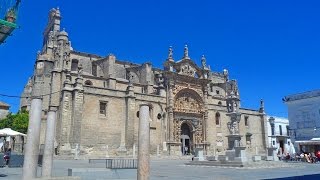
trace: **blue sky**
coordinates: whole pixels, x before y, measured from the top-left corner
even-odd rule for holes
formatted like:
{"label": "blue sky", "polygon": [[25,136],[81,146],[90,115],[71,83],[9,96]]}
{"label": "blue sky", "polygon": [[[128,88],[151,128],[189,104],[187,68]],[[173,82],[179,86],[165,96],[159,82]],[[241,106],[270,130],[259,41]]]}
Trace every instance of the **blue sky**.
{"label": "blue sky", "polygon": [[[312,90],[319,89],[320,65],[320,1],[300,1],[296,0],[240,1],[203,0],[199,1],[178,0],[174,1],[164,0],[159,1],[151,0],[130,1],[118,0],[111,0],[107,1],[97,0],[86,1],[82,0],[75,1],[69,0],[40,0],[26,1],[22,0],[20,8],[19,24],[21,28],[16,30],[6,43],[0,46],[0,94],[20,95],[28,78],[33,72],[34,63],[37,51],[41,49],[43,31],[46,24],[49,10],[59,6],[63,17],[62,25],[69,34],[74,50],[97,54],[103,56],[113,52],[118,59],[141,63],[147,61],[152,62],[154,67],[161,67],[167,56],[168,47],[173,46],[175,60],[179,60],[183,54],[183,48],[186,43],[189,48],[189,56],[199,65],[201,54],[205,55],[212,70],[221,72],[225,68],[229,70],[230,78],[238,80],[241,98],[241,106],[247,108],[258,109],[260,98],[264,99],[266,111],[270,115],[287,116],[287,108],[282,102],[282,97],[290,94]],[[19,99],[0,96],[0,100],[10,104],[12,112],[17,112],[19,105]]]}

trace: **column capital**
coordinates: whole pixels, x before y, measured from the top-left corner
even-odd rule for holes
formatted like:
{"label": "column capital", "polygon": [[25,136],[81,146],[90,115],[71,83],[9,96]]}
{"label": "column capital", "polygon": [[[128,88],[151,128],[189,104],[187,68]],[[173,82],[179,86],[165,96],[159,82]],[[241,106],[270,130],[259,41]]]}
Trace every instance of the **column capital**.
{"label": "column capital", "polygon": [[139,107],[146,106],[148,106],[150,109],[150,104],[142,103],[144,104],[140,104]]}
{"label": "column capital", "polygon": [[34,95],[30,98],[33,99],[38,99],[42,100],[44,98],[42,96],[38,95]]}
{"label": "column capital", "polygon": [[54,111],[54,112],[58,110],[58,106],[51,106],[53,105],[49,106],[49,111]]}

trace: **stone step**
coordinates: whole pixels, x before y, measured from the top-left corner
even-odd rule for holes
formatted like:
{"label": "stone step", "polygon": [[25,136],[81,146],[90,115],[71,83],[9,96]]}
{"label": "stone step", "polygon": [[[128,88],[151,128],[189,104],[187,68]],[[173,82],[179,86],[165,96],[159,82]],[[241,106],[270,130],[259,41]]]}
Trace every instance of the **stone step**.
{"label": "stone step", "polygon": [[231,162],[225,161],[227,162],[213,161],[191,161],[187,163],[184,164],[187,165],[204,166],[215,166],[232,167],[243,167],[245,166],[244,163],[240,162]]}

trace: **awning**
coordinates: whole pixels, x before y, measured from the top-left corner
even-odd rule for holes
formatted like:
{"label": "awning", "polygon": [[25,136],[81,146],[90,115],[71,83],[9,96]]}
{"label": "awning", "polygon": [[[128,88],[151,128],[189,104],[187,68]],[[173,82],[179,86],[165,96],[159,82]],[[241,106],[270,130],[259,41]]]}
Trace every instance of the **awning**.
{"label": "awning", "polygon": [[26,136],[26,134],[21,133],[17,131],[15,131],[10,128],[3,128],[5,129],[1,129],[0,132],[0,136]]}
{"label": "awning", "polygon": [[300,145],[320,145],[320,140],[306,140],[304,141],[296,141],[294,142]]}
{"label": "awning", "polygon": [[6,21],[2,19],[0,19],[0,44],[4,43],[7,37],[10,36],[13,31],[13,30],[17,28],[17,25],[14,23]]}

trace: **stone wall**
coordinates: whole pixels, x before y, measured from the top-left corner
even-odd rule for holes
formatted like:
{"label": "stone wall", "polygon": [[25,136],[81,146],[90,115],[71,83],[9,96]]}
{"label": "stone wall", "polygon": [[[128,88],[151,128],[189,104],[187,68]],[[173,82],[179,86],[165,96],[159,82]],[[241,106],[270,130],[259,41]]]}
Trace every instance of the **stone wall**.
{"label": "stone wall", "polygon": [[9,112],[8,110],[4,109],[0,109],[0,120],[6,117]]}

